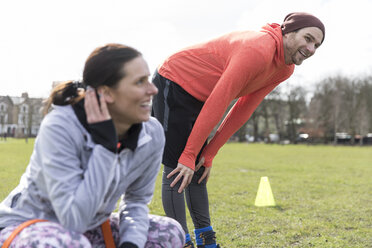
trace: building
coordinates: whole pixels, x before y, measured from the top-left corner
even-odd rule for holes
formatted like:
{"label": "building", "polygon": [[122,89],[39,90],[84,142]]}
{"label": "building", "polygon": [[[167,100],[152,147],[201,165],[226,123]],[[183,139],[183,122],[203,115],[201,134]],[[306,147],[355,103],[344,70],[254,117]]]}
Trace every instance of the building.
{"label": "building", "polygon": [[43,117],[41,110],[43,105],[43,98],[29,98],[27,93],[23,93],[21,97],[0,96],[0,133],[2,136],[15,137],[21,138],[22,137],[34,137],[37,135],[41,121]]}

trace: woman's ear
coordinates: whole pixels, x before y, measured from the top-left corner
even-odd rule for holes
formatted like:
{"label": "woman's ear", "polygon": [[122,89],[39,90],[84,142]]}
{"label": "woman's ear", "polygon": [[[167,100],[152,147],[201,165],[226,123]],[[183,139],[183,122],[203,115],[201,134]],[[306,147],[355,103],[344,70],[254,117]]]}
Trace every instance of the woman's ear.
{"label": "woman's ear", "polygon": [[103,86],[99,86],[98,88],[98,92],[99,94],[103,94],[105,99],[107,103],[112,103],[114,102],[114,98],[112,89],[109,87],[105,85]]}

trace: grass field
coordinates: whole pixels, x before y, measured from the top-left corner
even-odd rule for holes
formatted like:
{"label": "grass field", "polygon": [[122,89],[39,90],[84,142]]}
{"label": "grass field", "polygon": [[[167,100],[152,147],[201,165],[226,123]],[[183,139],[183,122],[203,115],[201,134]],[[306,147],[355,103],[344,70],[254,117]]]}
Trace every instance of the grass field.
{"label": "grass field", "polygon": [[[248,144],[226,144],[215,159],[211,177],[208,183],[212,224],[217,233],[218,242],[225,248],[244,247],[372,247],[372,147],[319,146],[293,145],[282,146],[278,145]],[[18,183],[20,176],[28,162],[32,150],[33,142],[31,138],[26,145],[25,140],[8,139],[7,143],[0,140],[0,199],[4,198]],[[254,202],[261,176],[268,176],[277,206],[273,207],[255,207]],[[160,173],[159,175],[154,198],[150,206],[151,212],[155,214],[164,215],[161,205],[160,190]],[[189,230],[193,229],[191,222],[189,222]]]}

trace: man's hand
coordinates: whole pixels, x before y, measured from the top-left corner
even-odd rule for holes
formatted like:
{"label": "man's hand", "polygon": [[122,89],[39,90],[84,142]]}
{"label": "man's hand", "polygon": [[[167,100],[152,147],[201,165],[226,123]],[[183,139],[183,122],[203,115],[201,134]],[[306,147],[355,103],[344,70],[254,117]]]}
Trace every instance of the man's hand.
{"label": "man's hand", "polygon": [[[198,181],[198,184],[200,184],[203,180],[205,177],[207,183],[209,178],[211,167],[205,167],[205,169],[202,176],[201,177]],[[195,171],[198,171],[201,167],[202,165],[203,167],[205,159],[203,156],[199,161],[196,167]]]}
{"label": "man's hand", "polygon": [[177,168],[175,169],[167,175],[167,178],[170,178],[177,173],[179,173],[177,176],[170,185],[172,187],[174,187],[181,178],[183,177],[182,182],[178,190],[178,193],[182,193],[183,189],[187,187],[190,183],[192,179],[194,172],[193,170],[186,166],[182,164],[178,163]]}

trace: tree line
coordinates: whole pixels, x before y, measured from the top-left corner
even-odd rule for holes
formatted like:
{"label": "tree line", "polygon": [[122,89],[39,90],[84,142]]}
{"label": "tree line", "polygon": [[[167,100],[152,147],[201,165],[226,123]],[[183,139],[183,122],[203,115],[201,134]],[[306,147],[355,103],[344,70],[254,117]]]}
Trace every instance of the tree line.
{"label": "tree line", "polygon": [[[296,143],[303,142],[319,143],[372,144],[372,76],[367,76],[363,78],[352,78],[344,76],[330,76],[317,83],[314,92],[309,92],[304,86],[291,86],[286,83],[278,87],[266,97],[253,114],[249,121],[234,135],[235,139],[242,141],[248,140],[255,142],[259,141]],[[311,98],[307,97],[311,93]]]}

